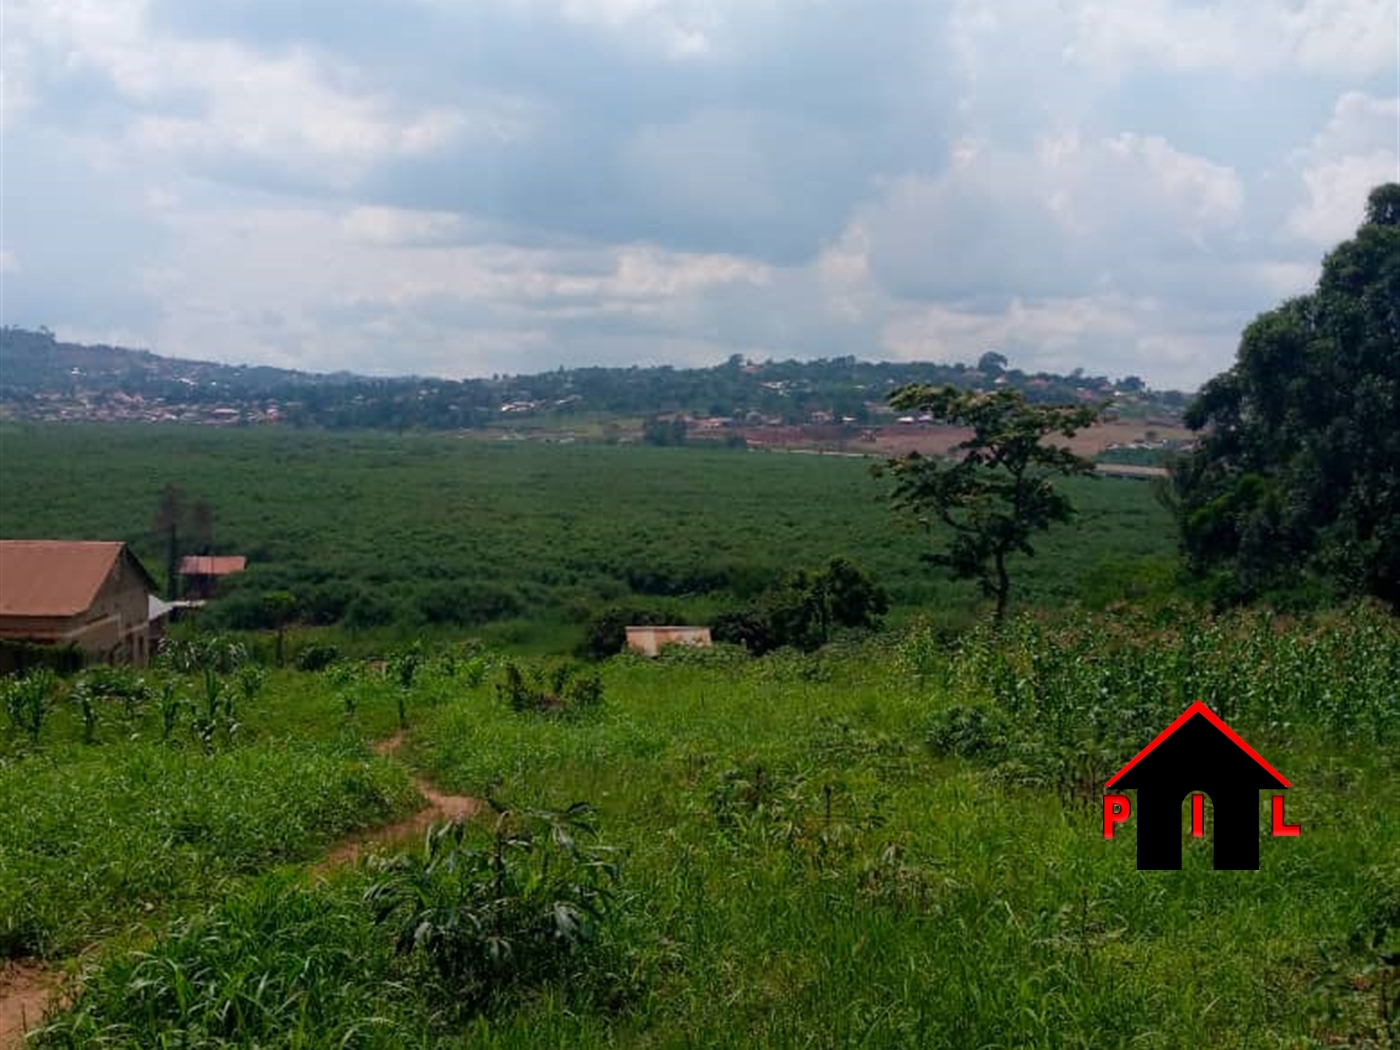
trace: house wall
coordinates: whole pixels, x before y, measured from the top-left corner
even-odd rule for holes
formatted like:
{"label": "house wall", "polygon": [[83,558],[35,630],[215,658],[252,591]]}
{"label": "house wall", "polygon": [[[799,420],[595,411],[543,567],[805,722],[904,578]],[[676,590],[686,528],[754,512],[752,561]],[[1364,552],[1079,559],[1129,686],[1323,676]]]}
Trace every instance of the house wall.
{"label": "house wall", "polygon": [[678,626],[658,626],[656,627],[627,627],[626,645],[628,649],[653,657],[659,655],[660,650],[664,645],[679,644],[701,647],[710,647],[712,643],[710,629],[706,627]]}
{"label": "house wall", "polygon": [[71,617],[0,617],[0,636],[59,645],[76,644],[94,662],[128,663],[145,667],[150,657],[147,587],[143,577],[126,556],[120,557],[89,608],[82,613]]}

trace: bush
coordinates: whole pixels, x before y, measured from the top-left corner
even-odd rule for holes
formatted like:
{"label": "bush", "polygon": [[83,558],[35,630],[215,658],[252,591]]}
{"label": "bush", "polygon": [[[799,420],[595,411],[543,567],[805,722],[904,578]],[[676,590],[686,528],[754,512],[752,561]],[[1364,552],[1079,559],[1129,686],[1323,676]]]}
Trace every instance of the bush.
{"label": "bush", "polygon": [[339,656],[339,650],[334,645],[310,645],[300,651],[297,656],[295,663],[298,670],[313,672],[324,670],[337,660]]}
{"label": "bush", "polygon": [[460,1010],[475,1012],[505,991],[537,985],[569,973],[596,946],[599,928],[608,916],[617,874],[610,849],[581,841],[594,835],[590,807],[578,803],[561,814],[543,811],[501,812],[491,844],[483,847],[468,844],[465,822],[435,826],[429,833],[421,853],[378,862],[380,877],[366,895],[377,922],[393,930],[398,952],[421,957],[436,977],[439,998]]}
{"label": "bush", "polygon": [[15,673],[23,674],[32,670],[45,667],[61,675],[74,673],[83,667],[85,658],[82,650],[71,644],[64,646],[38,644],[16,639],[0,639],[0,675]]}
{"label": "bush", "polygon": [[503,682],[497,684],[497,694],[516,712],[530,711],[547,714],[576,714],[597,707],[603,700],[603,687],[600,677],[595,673],[581,674],[575,665],[557,664],[546,671],[537,667],[525,672],[514,661],[505,663]]}
{"label": "bush", "polygon": [[361,592],[351,599],[346,607],[344,618],[346,625],[352,628],[360,629],[384,626],[394,622],[398,617],[399,611],[395,604],[377,590]]}
{"label": "bush", "polygon": [[719,614],[709,623],[713,642],[743,645],[752,655],[761,655],[772,648],[771,634],[767,621],[755,611],[732,611]]}
{"label": "bush", "polygon": [[930,750],[937,756],[954,756],[996,763],[1008,753],[1010,740],[1010,724],[1002,710],[976,707],[956,706],[938,712],[930,719],[926,733],[926,742]]}
{"label": "bush", "polygon": [[662,624],[667,622],[666,617],[652,609],[623,606],[612,606],[594,615],[586,625],[584,638],[576,648],[575,654],[584,659],[597,661],[606,659],[621,652],[626,643],[626,627]]}
{"label": "bush", "polygon": [[520,615],[523,607],[515,591],[488,584],[467,583],[454,581],[430,585],[418,597],[419,611],[426,623],[475,626]]}

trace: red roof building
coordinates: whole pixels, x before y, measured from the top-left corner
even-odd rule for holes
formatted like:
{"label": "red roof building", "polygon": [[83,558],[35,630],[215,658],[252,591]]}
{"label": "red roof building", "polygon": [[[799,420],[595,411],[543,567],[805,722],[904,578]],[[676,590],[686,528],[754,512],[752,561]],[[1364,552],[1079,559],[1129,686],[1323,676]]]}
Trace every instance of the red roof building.
{"label": "red roof building", "polygon": [[0,540],[0,638],[80,648],[89,660],[146,664],[150,655],[148,595],[157,589],[153,579],[124,543],[100,541]]}
{"label": "red roof building", "polygon": [[222,577],[245,571],[247,560],[244,556],[191,555],[183,557],[179,563],[178,572],[182,582],[181,590],[185,597],[199,599],[212,597],[217,593],[218,583]]}

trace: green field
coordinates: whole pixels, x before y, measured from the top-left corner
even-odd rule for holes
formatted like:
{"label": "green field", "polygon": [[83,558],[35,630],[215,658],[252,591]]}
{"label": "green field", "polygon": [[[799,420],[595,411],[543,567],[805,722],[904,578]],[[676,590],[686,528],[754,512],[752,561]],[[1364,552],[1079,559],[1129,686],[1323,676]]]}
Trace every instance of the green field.
{"label": "green field", "polygon": [[[76,426],[0,427],[0,536],[126,539],[159,577],[165,560],[151,527],[161,489],[170,482],[213,505],[217,550],[248,555],[251,569],[234,580],[216,622],[240,628],[259,624],[261,594],[284,587],[298,596],[305,622],[387,628],[400,635],[477,633],[496,643],[567,648],[591,613],[618,601],[691,620],[743,605],[783,571],[845,556],[859,563],[890,591],[896,622],[921,609],[962,625],[974,615],[981,601],[973,585],[952,582],[920,560],[932,544],[891,512],[865,459],[682,448],[615,447],[492,441],[425,435],[303,433],[281,430]],[[1141,481],[1079,479],[1065,484],[1082,512],[1076,522],[1049,535],[1020,567],[1018,598],[1030,603],[1094,602],[1148,593],[1170,581],[1175,544],[1168,515]]]}
{"label": "green field", "polygon": [[[104,706],[89,745],[72,700],[63,701],[35,744],[12,730],[3,740],[0,792],[8,811],[34,815],[0,838],[0,923],[47,930],[38,940],[8,942],[11,955],[36,948],[59,958],[86,943],[81,990],[38,1041],[48,1047],[950,1046],[1277,1047],[1394,1045],[1394,953],[1400,950],[1400,633],[1386,616],[1365,610],[1294,623],[1250,615],[1218,620],[1128,614],[1016,621],[1002,634],[979,629],[950,645],[924,626],[806,656],[785,651],[755,660],[730,650],[604,664],[601,702],[570,716],[513,709],[497,691],[506,658],[480,652],[420,663],[409,687],[364,665],[275,674],[240,710],[247,731],[202,748],[190,733],[204,680],[157,670],[197,701],[164,743],[155,707]],[[1213,872],[1209,842],[1187,842],[1182,872],[1137,872],[1132,824],[1112,843],[1100,836],[1102,780],[1194,698],[1204,699],[1292,780],[1288,817],[1304,826],[1300,839],[1264,839],[1259,872]],[[514,818],[479,817],[435,866],[409,859],[313,877],[302,868],[348,820],[346,792],[375,820],[401,805],[399,761],[370,758],[366,744],[391,732],[402,696],[411,728],[403,759],[447,789],[490,798],[512,814],[592,803],[594,832],[525,845]],[[589,937],[569,938],[571,906],[597,890]],[[79,910],[42,907],[54,892],[84,902]]]}
{"label": "green field", "polygon": [[[1400,1034],[1400,623],[1370,606],[1292,617],[1253,611],[1214,616],[1174,595],[1173,536],[1149,486],[1086,479],[1069,486],[1083,513],[1022,567],[1018,614],[1000,628],[977,623],[978,597],[920,562],[929,541],[893,522],[865,462],[840,457],[478,441],[440,436],[81,427],[0,428],[0,534],[129,539],[154,569],[162,559],[149,527],[161,487],[174,481],[218,511],[218,548],[249,554],[253,569],[150,670],[0,682],[0,809],[22,817],[0,823],[0,960],[40,960],[71,980],[36,1039],[45,1048],[736,1047],[1395,1047]],[[1286,804],[1300,838],[1263,838],[1260,871],[1213,871],[1210,842],[1187,839],[1181,872],[1137,871],[1132,821],[1110,843],[1101,836],[1103,782],[1194,700],[1203,700],[1292,781]],[[812,654],[781,649],[758,658],[732,646],[575,666],[562,656],[599,606],[620,601],[699,618],[744,603],[781,571],[840,555],[858,560],[888,587],[896,605],[885,631],[841,636]],[[485,803],[477,817],[380,848],[383,855],[327,866],[338,843],[416,811],[414,779]],[[216,625],[250,626],[265,591],[295,590],[307,620],[292,650],[329,639],[341,653],[325,670],[269,669],[266,631],[214,639]]]}

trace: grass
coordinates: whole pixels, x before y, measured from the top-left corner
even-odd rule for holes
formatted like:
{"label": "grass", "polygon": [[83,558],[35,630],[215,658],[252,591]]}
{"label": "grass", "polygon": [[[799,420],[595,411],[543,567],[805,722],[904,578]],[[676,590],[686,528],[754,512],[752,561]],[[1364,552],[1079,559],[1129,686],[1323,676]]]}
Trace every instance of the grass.
{"label": "grass", "polygon": [[[379,632],[392,645],[420,635],[478,633],[491,644],[523,651],[568,648],[590,614],[610,603],[642,604],[689,621],[743,605],[781,571],[845,556],[863,565],[891,592],[896,623],[919,609],[936,608],[950,623],[968,623],[982,601],[972,584],[950,582],[920,559],[931,543],[891,514],[866,460],[691,448],[611,447],[466,440],[451,436],[75,425],[0,426],[0,536],[126,539],[156,575],[164,573],[164,554],[150,527],[161,490],[170,482],[213,505],[217,549],[249,555],[249,571],[228,581],[232,592],[215,615],[228,627],[258,624],[263,593],[284,588],[298,596],[302,621]],[[1077,522],[1048,535],[1037,558],[1016,564],[1015,601],[1056,604],[1159,591],[1175,557],[1168,516],[1143,483],[1106,479],[1073,479],[1066,487],[1083,512]]]}
{"label": "grass", "polygon": [[[418,799],[403,766],[372,754],[366,741],[389,735],[397,720],[390,684],[373,680],[353,685],[361,699],[353,719],[346,718],[343,691],[326,677],[279,672],[205,731],[205,677],[163,670],[124,680],[144,690],[135,702],[99,695],[93,703],[89,682],[103,682],[103,670],[59,684],[49,698],[49,712],[36,741],[13,723],[0,730],[0,812],[24,817],[0,822],[0,957],[60,956],[136,923],[224,896],[243,878],[282,863],[310,860],[351,831],[385,822],[417,807]],[[172,696],[178,706],[173,731],[166,734],[160,696]],[[239,674],[219,675],[227,694],[235,692]],[[88,697],[93,720],[85,719],[81,697]]]}
{"label": "grass", "polygon": [[[975,633],[952,643],[921,627],[885,639],[849,640],[807,657],[782,652],[754,661],[725,650],[608,662],[601,704],[572,718],[514,709],[492,688],[501,668],[474,686],[430,666],[415,679],[410,760],[447,789],[494,798],[501,807],[561,809],[582,799],[595,805],[601,842],[621,849],[620,878],[597,953],[463,1014],[448,1008],[424,978],[423,957],[389,949],[399,931],[375,926],[366,895],[386,874],[367,866],[312,888],[277,876],[238,887],[214,909],[179,920],[139,956],[115,949],[41,1046],[623,1046],[1278,1047],[1395,1045],[1393,953],[1400,952],[1400,783],[1395,735],[1400,636],[1393,619],[1363,610],[1298,622],[1248,615],[1204,622],[1162,614],[1018,621],[1000,638]],[[1121,765],[1167,722],[1187,695],[1221,705],[1234,727],[1292,780],[1288,816],[1304,826],[1299,839],[1264,839],[1260,872],[1214,872],[1208,842],[1187,841],[1181,872],[1137,872],[1132,823],[1110,843],[1101,838],[1099,767],[1076,764],[1081,754]],[[984,711],[951,738],[944,730],[956,710]],[[322,705],[321,676],[288,693]],[[489,849],[492,827],[482,821],[466,837]]]}

